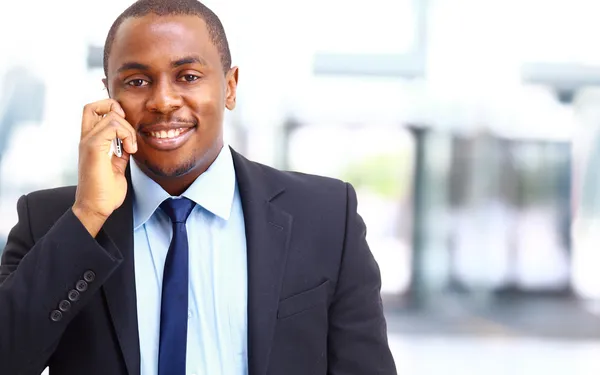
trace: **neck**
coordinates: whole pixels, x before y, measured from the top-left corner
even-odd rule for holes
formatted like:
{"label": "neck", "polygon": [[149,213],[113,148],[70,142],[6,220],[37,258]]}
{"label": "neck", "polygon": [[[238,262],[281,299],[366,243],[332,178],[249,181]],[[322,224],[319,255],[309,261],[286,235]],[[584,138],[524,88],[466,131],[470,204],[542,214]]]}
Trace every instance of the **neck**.
{"label": "neck", "polygon": [[151,178],[163,188],[169,195],[174,196],[179,196],[185,192],[201,174],[205,172],[208,168],[208,166],[204,167],[205,168],[198,167],[184,175],[176,177],[168,178],[163,177],[151,176]]}

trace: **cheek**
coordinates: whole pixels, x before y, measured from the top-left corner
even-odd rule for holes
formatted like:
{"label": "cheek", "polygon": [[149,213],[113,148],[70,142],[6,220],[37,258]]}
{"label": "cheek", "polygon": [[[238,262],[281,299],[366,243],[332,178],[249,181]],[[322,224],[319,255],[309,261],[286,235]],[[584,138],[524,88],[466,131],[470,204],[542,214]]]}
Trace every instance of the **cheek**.
{"label": "cheek", "polygon": [[191,94],[186,98],[191,109],[199,115],[200,119],[205,121],[218,120],[222,117],[222,113],[224,109],[224,94],[217,85],[212,85],[208,87],[204,87],[197,91]]}
{"label": "cheek", "polygon": [[132,95],[128,95],[125,93],[121,94],[118,94],[113,97],[121,106],[125,112],[127,120],[131,123],[137,123],[137,119],[141,116],[144,111],[144,102],[142,99]]}

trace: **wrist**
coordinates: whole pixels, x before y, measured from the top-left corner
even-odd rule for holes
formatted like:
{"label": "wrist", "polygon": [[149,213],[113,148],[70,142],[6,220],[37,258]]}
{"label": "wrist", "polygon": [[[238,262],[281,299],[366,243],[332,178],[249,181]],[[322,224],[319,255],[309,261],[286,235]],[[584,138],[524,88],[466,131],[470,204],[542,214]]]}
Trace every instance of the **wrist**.
{"label": "wrist", "polygon": [[73,206],[72,210],[75,215],[80,221],[89,233],[95,238],[101,229],[108,217],[92,210],[76,202]]}

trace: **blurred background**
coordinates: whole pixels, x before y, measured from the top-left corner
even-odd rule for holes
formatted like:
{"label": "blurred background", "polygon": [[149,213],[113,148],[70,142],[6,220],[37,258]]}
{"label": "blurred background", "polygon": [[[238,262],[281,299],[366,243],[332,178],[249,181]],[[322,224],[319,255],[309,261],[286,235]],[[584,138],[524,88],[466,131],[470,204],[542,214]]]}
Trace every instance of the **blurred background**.
{"label": "blurred background", "polygon": [[[600,374],[600,190],[595,167],[600,165],[600,51],[596,44],[600,31],[600,3],[589,0],[372,0],[368,2],[334,0],[276,1],[213,0],[205,2],[222,20],[229,37],[234,63],[241,68],[237,109],[226,116],[226,138],[230,145],[247,157],[275,167],[336,177],[351,182],[359,194],[359,211],[367,223],[369,244],[381,267],[390,341],[400,374]],[[16,220],[16,201],[20,195],[34,190],[75,183],[81,111],[84,104],[107,97],[102,82],[102,45],[112,21],[133,1],[119,0],[64,1],[60,11],[54,2],[33,0],[25,2],[5,2],[0,5],[0,176],[0,250]]]}

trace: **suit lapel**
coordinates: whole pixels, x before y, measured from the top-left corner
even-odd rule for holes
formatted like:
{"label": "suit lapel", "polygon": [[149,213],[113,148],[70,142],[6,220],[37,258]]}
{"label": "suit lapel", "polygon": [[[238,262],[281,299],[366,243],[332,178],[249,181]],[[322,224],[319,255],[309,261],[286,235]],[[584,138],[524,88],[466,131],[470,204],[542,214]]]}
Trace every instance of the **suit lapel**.
{"label": "suit lapel", "polygon": [[276,318],[279,298],[287,257],[287,252],[292,225],[292,216],[282,210],[271,202],[274,198],[282,193],[283,189],[271,185],[270,181],[266,180],[260,168],[232,150],[238,185],[245,219],[248,265],[248,357],[249,375],[266,375],[270,350],[276,323]]}
{"label": "suit lapel", "polygon": [[104,285],[103,290],[110,313],[118,341],[122,351],[129,375],[140,375],[140,359],[136,296],[133,243],[133,192],[130,175],[130,171],[128,166],[126,173],[129,188],[124,203],[112,214],[104,225],[103,230],[120,251],[123,257],[123,263],[114,272]]}

